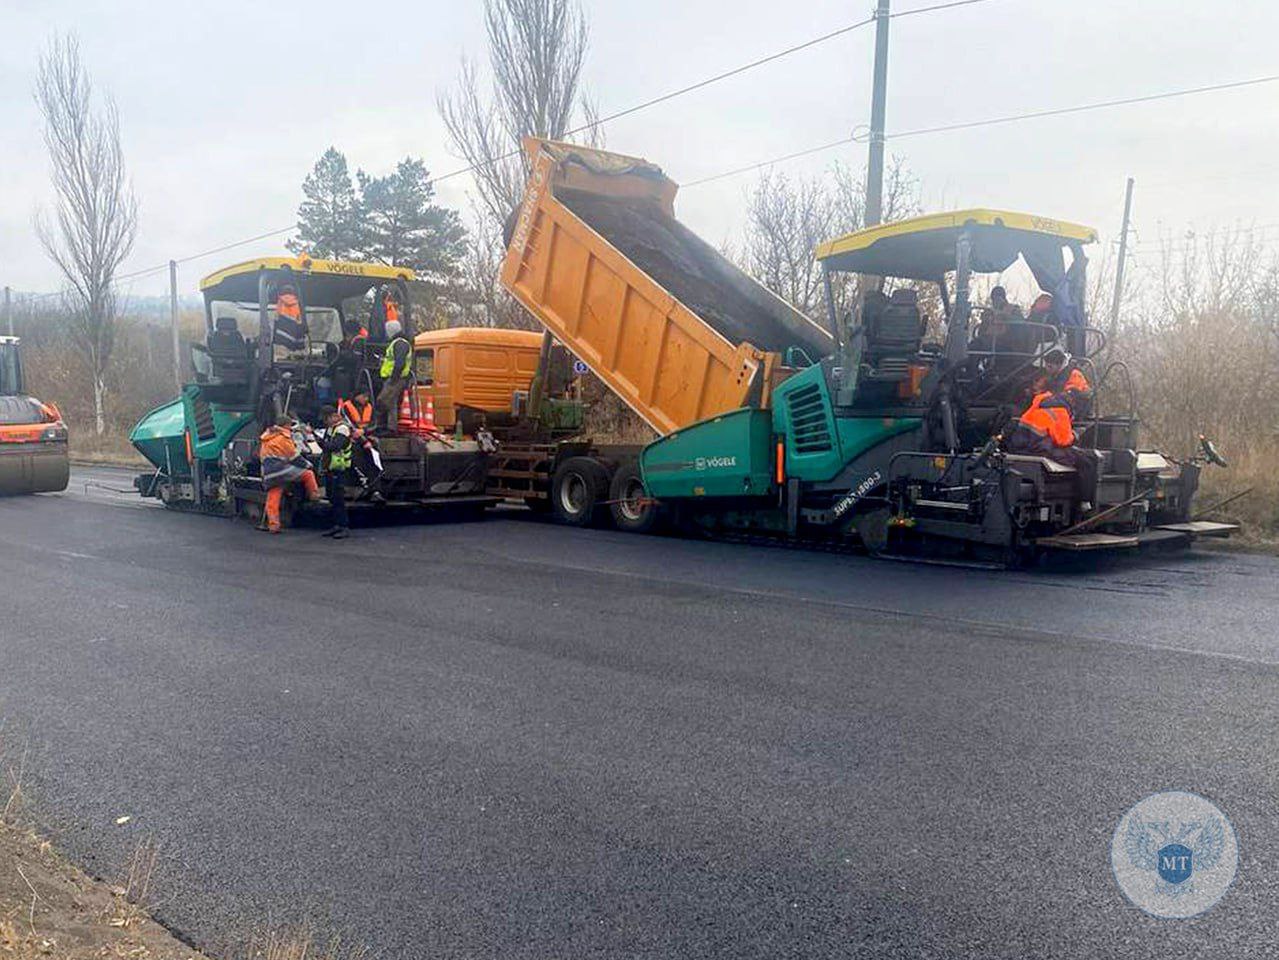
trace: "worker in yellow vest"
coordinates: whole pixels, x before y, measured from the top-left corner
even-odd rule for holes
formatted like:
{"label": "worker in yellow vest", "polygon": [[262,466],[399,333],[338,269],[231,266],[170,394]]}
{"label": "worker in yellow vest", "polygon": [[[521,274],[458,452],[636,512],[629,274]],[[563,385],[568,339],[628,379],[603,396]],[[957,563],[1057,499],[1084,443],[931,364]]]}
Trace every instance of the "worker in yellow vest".
{"label": "worker in yellow vest", "polygon": [[408,382],[413,358],[412,344],[402,335],[402,325],[397,320],[386,323],[387,343],[378,374],[382,385],[377,398],[377,407],[384,417],[383,424],[388,431],[395,431],[400,399]]}
{"label": "worker in yellow vest", "polygon": [[335,539],[345,539],[349,534],[349,522],[345,496],[345,488],[349,481],[353,455],[352,427],[334,407],[325,407],[321,412],[326,431],[323,444],[326,496],[331,506],[331,528],[323,535]]}

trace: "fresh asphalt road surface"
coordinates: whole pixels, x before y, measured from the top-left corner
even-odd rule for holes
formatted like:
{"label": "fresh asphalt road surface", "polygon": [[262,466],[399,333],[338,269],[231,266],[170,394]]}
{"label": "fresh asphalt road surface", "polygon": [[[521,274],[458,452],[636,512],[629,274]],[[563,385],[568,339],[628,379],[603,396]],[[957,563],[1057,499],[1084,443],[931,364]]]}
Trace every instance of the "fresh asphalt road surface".
{"label": "fresh asphalt road surface", "polygon": [[[124,473],[78,470],[67,494],[1,501],[0,707],[7,750],[23,747],[36,810],[71,854],[109,878],[141,837],[159,840],[158,916],[194,941],[218,947],[255,921],[308,916],[363,940],[380,957],[1233,957],[1274,956],[1279,908],[1276,729],[1279,718],[1279,561],[1220,551],[1079,569],[1009,573],[901,565],[853,556],[566,529],[512,512],[485,521],[365,529],[336,545],[307,530],[269,538],[238,522],[170,513],[122,494]],[[1190,921],[1154,920],[1125,901],[1110,872],[1109,841],[1122,812],[1149,792],[1184,788],[1212,799],[1231,818],[1241,844],[1238,879],[1217,907]]]}

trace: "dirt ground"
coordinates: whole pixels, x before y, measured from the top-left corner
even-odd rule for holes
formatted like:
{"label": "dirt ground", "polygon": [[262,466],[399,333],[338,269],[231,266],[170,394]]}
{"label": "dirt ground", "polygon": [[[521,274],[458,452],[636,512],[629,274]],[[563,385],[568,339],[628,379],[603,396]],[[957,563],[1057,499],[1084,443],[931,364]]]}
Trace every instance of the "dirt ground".
{"label": "dirt ground", "polygon": [[32,833],[18,827],[0,824],[0,958],[49,958],[63,960],[204,960],[204,955],[175,938],[126,897],[126,890],[87,876]]}

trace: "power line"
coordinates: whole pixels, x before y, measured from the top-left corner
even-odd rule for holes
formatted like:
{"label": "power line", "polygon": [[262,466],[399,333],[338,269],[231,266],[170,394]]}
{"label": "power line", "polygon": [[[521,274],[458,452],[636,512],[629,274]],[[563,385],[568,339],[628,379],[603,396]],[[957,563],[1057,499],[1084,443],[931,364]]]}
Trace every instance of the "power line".
{"label": "power line", "polygon": [[1279,81],[1279,74],[1262,77],[1113,100],[1094,102],[1085,104],[973,121],[938,126],[887,134],[885,139],[901,139],[907,137],[1022,121],[1155,101],[1243,87]]}
{"label": "power line", "polygon": [[[874,16],[849,24],[685,86],[620,110],[567,131],[562,135],[566,138],[590,130],[657,105],[705,88],[719,82],[850,33],[875,21]],[[176,259],[176,263],[182,264],[264,239],[288,233],[295,229],[295,224]],[[514,149],[504,154],[427,179],[431,186],[466,174],[519,155],[520,149]],[[889,18],[900,18],[982,3],[990,0],[949,0],[949,1],[892,13]],[[117,282],[138,279],[166,270],[168,262],[114,277]]]}
{"label": "power line", "polygon": [[713,175],[681,184],[681,189],[685,189],[750,172],[769,166],[832,149],[837,146],[845,145],[854,142],[852,135],[832,142],[804,150],[726,171]]}
{"label": "power line", "polygon": [[[918,129],[885,135],[886,140],[1000,124],[1134,104],[1279,81],[1279,74],[1257,78],[1107,101],[1103,101],[1007,116]],[[864,142],[864,137],[857,131],[847,137],[814,147],[729,170],[682,184],[686,188],[716,181],[852,143]]]}
{"label": "power line", "polygon": [[[596,121],[585,124],[566,132],[565,137],[572,136],[698,90],[753,69],[844,35],[875,22],[875,17],[871,16],[786,48],[731,69],[608,115]],[[947,2],[897,12],[889,15],[890,19],[915,15],[981,3],[989,0],[952,0]]]}
{"label": "power line", "polygon": [[[181,258],[177,258],[174,262],[178,264],[182,264],[264,239],[293,231],[297,226],[291,225],[287,227],[261,233],[251,237],[229,243]],[[118,276],[114,279],[118,282],[125,280],[138,278],[161,272],[168,269],[168,261],[162,264]]]}
{"label": "power line", "polygon": [[[562,136],[568,138],[657,105],[705,88],[714,84],[852,32],[875,22],[875,17],[871,16],[759,58],[742,65],[636,104],[566,131]],[[933,12],[985,2],[990,0],[950,0],[950,1],[890,14],[890,19]],[[519,148],[506,153],[432,179],[430,183],[437,183],[519,155]]]}

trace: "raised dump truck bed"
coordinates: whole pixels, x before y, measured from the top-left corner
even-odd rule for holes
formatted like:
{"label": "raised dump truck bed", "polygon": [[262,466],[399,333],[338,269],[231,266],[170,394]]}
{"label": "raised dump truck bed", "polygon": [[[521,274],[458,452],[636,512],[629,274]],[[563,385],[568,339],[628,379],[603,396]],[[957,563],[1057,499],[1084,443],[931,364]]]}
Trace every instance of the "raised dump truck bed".
{"label": "raised dump truck bed", "polygon": [[786,350],[795,346],[814,359],[832,351],[832,339],[824,330],[767,290],[676,220],[672,203],[678,187],[653,165],[640,159],[532,138],[525,143],[533,170],[503,264],[502,283],[551,333],[591,367],[606,384],[654,429],[664,434],[712,416],[745,406],[766,407]]}

